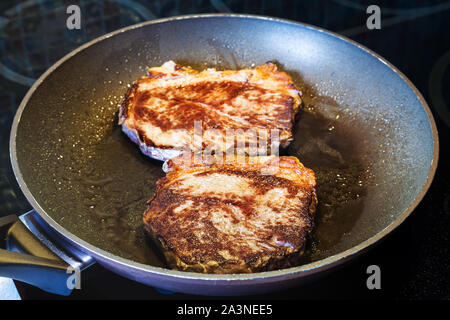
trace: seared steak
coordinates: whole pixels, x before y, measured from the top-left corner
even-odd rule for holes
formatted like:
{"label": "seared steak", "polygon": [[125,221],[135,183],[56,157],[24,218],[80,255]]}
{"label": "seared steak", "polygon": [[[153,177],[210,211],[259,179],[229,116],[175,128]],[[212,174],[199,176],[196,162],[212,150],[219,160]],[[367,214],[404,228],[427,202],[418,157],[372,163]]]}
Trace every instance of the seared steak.
{"label": "seared steak", "polygon": [[[224,152],[230,148],[236,148],[236,144],[257,146],[258,152],[266,152],[271,148],[285,147],[293,140],[292,131],[295,115],[301,104],[300,92],[286,73],[278,71],[276,65],[270,62],[250,69],[218,71],[214,69],[209,69],[199,72],[187,67],[180,66],[170,60],[159,67],[148,68],[148,75],[136,81],[129,89],[120,107],[119,120],[123,130],[133,141],[139,145],[143,153],[155,159],[166,160],[185,151],[202,152],[208,148],[213,149],[212,154],[219,151]],[[195,143],[194,130],[201,139],[200,143]],[[227,130],[234,132],[231,138],[227,137]]]}
{"label": "seared steak", "polygon": [[143,218],[146,229],[157,244],[162,248],[169,267],[182,270],[210,273],[244,273],[278,269],[296,265],[303,252],[306,240],[313,227],[314,212],[317,200],[315,190],[316,182],[314,172],[306,168],[294,157],[247,157],[237,156],[220,163],[214,157],[193,164],[192,157],[176,157],[166,162],[164,166],[167,175],[158,181],[155,195],[148,203],[148,207]]}

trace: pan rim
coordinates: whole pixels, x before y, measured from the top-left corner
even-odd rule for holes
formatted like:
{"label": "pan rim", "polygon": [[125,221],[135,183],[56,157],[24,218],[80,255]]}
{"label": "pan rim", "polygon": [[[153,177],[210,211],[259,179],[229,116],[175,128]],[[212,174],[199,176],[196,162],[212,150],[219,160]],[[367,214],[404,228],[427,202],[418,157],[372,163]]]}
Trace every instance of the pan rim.
{"label": "pan rim", "polygon": [[[10,158],[15,177],[28,202],[39,215],[52,229],[65,238],[79,246],[85,253],[105,260],[112,261],[126,267],[146,272],[150,272],[155,275],[169,276],[175,278],[189,279],[199,281],[223,281],[274,280],[281,277],[296,277],[300,274],[309,274],[325,270],[355,257],[371,247],[389,234],[401,224],[410,215],[426,194],[432,182],[436,172],[439,154],[439,142],[436,124],[430,109],[422,95],[410,80],[398,69],[381,56],[362,45],[346,37],[328,30],[304,23],[287,19],[251,14],[205,13],[207,14],[193,14],[177,16],[153,20],[140,23],[122,28],[87,42],[60,59],[39,77],[26,94],[16,112],[11,129],[10,138]],[[409,206],[392,222],[386,227],[368,239],[348,249],[329,257],[300,266],[277,270],[244,274],[205,274],[167,269],[167,268],[153,266],[141,263],[112,254],[83,240],[67,230],[56,222],[38,203],[27,186],[21,173],[17,157],[16,140],[18,126],[23,112],[30,98],[45,79],[62,64],[78,53],[99,42],[121,33],[148,25],[168,22],[177,20],[196,19],[204,18],[228,18],[264,20],[299,26],[330,35],[356,47],[369,54],[384,64],[394,72],[411,88],[427,115],[433,138],[433,155],[426,181],[419,192]]]}

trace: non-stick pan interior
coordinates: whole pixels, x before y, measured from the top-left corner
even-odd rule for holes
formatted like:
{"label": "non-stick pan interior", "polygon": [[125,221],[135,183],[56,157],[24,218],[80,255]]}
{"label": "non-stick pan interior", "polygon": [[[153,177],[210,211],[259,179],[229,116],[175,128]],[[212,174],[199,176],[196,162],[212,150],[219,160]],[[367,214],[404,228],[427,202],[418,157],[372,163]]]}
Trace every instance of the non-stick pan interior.
{"label": "non-stick pan interior", "polygon": [[143,156],[135,145],[125,137],[117,124],[117,110],[128,85],[145,74],[145,66],[158,66],[169,59],[201,69],[208,67],[236,69],[273,61],[290,74],[303,93],[305,107],[296,126],[295,141],[284,153],[296,156],[317,173],[319,206],[314,237],[310,242],[305,262],[318,260],[350,248],[373,236],[394,222],[410,205],[421,190],[427,178],[433,158],[433,135],[427,114],[413,90],[400,76],[370,53],[342,39],[306,26],[266,19],[243,17],[205,17],[173,20],[155,24],[148,24],[107,37],[72,56],[53,71],[37,88],[28,101],[18,125],[16,145],[18,163],[25,182],[33,197],[52,219],[73,234],[97,247],[119,256],[150,265],[164,266],[145,236],[141,220],[148,199],[153,195],[156,180],[162,176],[161,163]]}

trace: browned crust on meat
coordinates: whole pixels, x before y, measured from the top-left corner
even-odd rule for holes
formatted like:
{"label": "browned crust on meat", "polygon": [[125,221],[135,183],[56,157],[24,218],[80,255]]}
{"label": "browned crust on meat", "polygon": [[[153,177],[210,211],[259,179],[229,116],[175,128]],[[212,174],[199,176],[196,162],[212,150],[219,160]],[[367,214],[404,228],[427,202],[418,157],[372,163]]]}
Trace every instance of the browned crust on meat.
{"label": "browned crust on meat", "polygon": [[[294,157],[280,157],[278,163],[280,169],[272,174],[264,174],[263,169],[274,165],[273,158],[265,157],[263,161],[253,165],[236,163],[243,159],[235,158],[235,163],[202,165],[189,167],[184,160],[181,165],[169,166],[173,170],[157,182],[157,190],[153,198],[147,202],[149,206],[143,217],[146,230],[161,248],[170,267],[182,270],[209,273],[234,273],[253,272],[277,269],[296,265],[303,252],[306,240],[314,225],[314,214],[317,201],[315,189],[315,177],[313,171],[304,167]],[[214,185],[208,186],[205,192],[196,193],[196,188],[184,188],[182,183],[191,179],[200,179],[214,175],[227,179],[240,179],[246,183],[250,192],[239,194],[239,190],[230,190],[224,194],[216,191]],[[273,190],[284,190],[283,198],[278,198],[266,198]],[[222,224],[230,229],[225,233]],[[240,229],[242,236],[234,231]],[[214,216],[214,212],[220,212],[219,216]]]}
{"label": "browned crust on meat", "polygon": [[[190,150],[197,152],[192,140],[186,141],[180,146],[181,139],[176,135],[181,131],[186,132],[185,138],[194,136],[194,121],[202,121],[202,131],[213,129],[225,138],[227,129],[238,130],[279,130],[280,146],[285,148],[293,140],[292,131],[295,120],[295,116],[301,105],[301,94],[287,74],[278,70],[275,64],[270,62],[251,69],[217,71],[210,69],[200,72],[175,64],[173,69],[162,67],[149,68],[147,76],[138,80],[129,88],[121,105],[119,119],[124,131],[136,143],[163,149]],[[173,134],[170,139],[161,140],[162,134]],[[269,149],[272,141],[270,133],[266,138]],[[132,136],[137,133],[140,141],[135,141]]]}
{"label": "browned crust on meat", "polygon": [[128,117],[128,112],[130,103],[133,99],[136,91],[137,89],[137,83],[133,83],[127,90],[127,91],[121,104],[121,106],[119,110],[119,125],[123,123]]}

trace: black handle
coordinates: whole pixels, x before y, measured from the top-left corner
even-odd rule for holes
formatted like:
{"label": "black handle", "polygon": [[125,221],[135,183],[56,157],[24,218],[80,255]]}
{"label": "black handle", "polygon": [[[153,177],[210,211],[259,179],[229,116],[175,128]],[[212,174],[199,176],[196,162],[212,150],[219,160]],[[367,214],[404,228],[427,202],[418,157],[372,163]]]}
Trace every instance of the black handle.
{"label": "black handle", "polygon": [[52,293],[63,295],[69,295],[74,287],[69,284],[73,270],[69,265],[38,240],[17,217],[14,215],[0,218],[0,230],[2,238],[0,238],[5,240],[5,247],[9,250],[0,249],[0,276],[15,279],[35,286]]}

